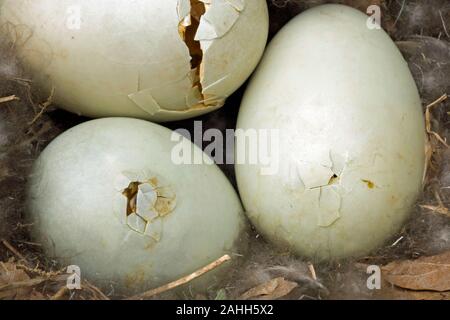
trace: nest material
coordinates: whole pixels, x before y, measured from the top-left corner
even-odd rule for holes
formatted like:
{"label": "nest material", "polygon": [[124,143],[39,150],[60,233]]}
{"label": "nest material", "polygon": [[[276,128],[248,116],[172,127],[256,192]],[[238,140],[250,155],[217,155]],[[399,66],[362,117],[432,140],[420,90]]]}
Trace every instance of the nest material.
{"label": "nest material", "polygon": [[[364,11],[371,4],[381,5],[383,13],[382,25],[397,43],[408,62],[421,93],[429,136],[428,169],[423,195],[416,207],[416,211],[405,227],[377,252],[358,261],[351,260],[319,265],[314,265],[273,248],[254,232],[249,252],[243,265],[232,273],[228,282],[222,289],[213,291],[204,296],[188,297],[200,299],[260,299],[279,298],[290,299],[355,298],[430,299],[450,299],[448,291],[438,293],[433,286],[433,279],[427,279],[430,286],[418,291],[411,290],[401,280],[402,260],[410,259],[409,271],[424,267],[419,257],[438,255],[432,262],[437,267],[445,265],[450,246],[450,149],[447,142],[450,138],[450,100],[443,95],[450,92],[450,3],[445,0],[338,0],[334,1],[314,0],[268,0],[271,18],[271,37],[293,17],[309,7],[325,3],[343,3]],[[39,244],[31,241],[23,206],[26,180],[34,161],[46,144],[64,130],[85,120],[61,111],[55,111],[51,106],[51,97],[38,99],[31,82],[23,72],[14,55],[14,47],[0,42],[0,262],[0,299],[102,299],[115,298],[112,290],[104,293],[90,283],[83,281],[81,291],[71,291],[66,288],[67,274],[55,261],[50,261],[41,254]],[[201,118],[204,122],[204,131],[211,127],[222,129],[234,128],[243,88],[228,100],[228,107]],[[371,291],[366,288],[367,268],[369,264],[383,265],[391,282],[381,290]],[[182,127],[192,129],[194,119],[168,125],[173,129]],[[228,177],[235,184],[233,166],[222,166]],[[450,281],[450,271],[438,269],[443,281]],[[154,298],[174,298],[171,292],[164,292]]]}

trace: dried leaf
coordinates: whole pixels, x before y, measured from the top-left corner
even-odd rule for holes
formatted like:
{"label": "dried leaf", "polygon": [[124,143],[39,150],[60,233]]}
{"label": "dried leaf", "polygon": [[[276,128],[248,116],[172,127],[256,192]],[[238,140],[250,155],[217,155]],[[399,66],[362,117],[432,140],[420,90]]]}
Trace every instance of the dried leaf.
{"label": "dried leaf", "polygon": [[450,300],[450,293],[448,292],[440,292],[420,291],[407,291],[409,292],[404,292],[405,296],[409,299],[420,300]]}
{"label": "dried leaf", "polygon": [[411,290],[436,291],[441,292],[450,291],[450,251],[440,255],[429,257],[425,257],[415,260],[399,261],[393,262],[383,267],[383,272],[385,280],[398,287]]}
{"label": "dried leaf", "polygon": [[281,298],[287,295],[293,291],[298,285],[297,283],[288,281],[281,277],[270,280],[271,281],[267,282],[249,290],[240,297],[241,300],[249,300],[253,299],[264,300],[273,300]]}
{"label": "dried leaf", "polygon": [[382,289],[375,292],[374,298],[378,299],[401,300],[450,300],[450,292],[423,291],[416,291],[403,289],[392,285],[385,281],[382,285]]}
{"label": "dried leaf", "polygon": [[[30,280],[30,278],[23,270],[17,269],[16,264],[9,262],[4,263],[0,261],[0,287],[3,287],[9,284],[15,283],[19,283]],[[29,295],[32,289],[29,288],[13,288],[15,289],[0,290],[0,299],[20,299],[25,297]]]}

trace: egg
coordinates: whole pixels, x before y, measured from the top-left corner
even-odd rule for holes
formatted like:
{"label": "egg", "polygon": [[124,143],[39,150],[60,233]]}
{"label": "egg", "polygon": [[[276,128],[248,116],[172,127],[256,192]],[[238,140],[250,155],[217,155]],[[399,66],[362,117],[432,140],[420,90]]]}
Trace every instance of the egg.
{"label": "egg", "polygon": [[[29,221],[33,224],[32,237],[41,244],[47,257],[55,259],[63,266],[73,265],[80,268],[82,279],[89,279],[103,289],[112,285],[116,294],[131,294],[171,282],[198,270],[227,254],[237,253],[245,249],[245,223],[242,206],[234,189],[216,165],[204,163],[200,165],[176,164],[174,153],[180,143],[203,153],[189,141],[178,134],[160,126],[141,120],[121,118],[107,118],[88,122],[72,128],[55,139],[43,152],[35,163],[29,181],[27,196],[27,209]],[[201,290],[204,282],[209,286],[221,281],[223,274],[233,263],[198,281]]]}
{"label": "egg", "polygon": [[52,101],[68,111],[91,117],[108,117],[117,116],[141,118],[159,122],[185,119],[205,114],[223,106],[226,98],[242,85],[253,71],[261,57],[266,43],[268,31],[268,10],[265,0],[169,0],[159,1],[137,0],[130,1],[112,0],[2,0],[0,12],[0,36],[8,36],[23,64],[33,76],[34,85],[49,95],[53,92]]}
{"label": "egg", "polygon": [[[394,43],[383,30],[368,22],[369,17],[350,7],[339,5],[322,5],[306,11],[289,22],[272,41],[245,94],[238,119],[238,128],[243,132],[278,132],[279,139],[269,145],[272,152],[270,169],[261,161],[239,163],[236,168],[237,181],[246,212],[261,234],[274,243],[282,246],[301,256],[319,260],[331,260],[364,255],[379,247],[399,230],[410,214],[421,189],[424,173],[425,130],[421,102],[416,85],[405,61]],[[238,157],[245,158],[245,154],[258,148],[254,143],[236,150]]]}

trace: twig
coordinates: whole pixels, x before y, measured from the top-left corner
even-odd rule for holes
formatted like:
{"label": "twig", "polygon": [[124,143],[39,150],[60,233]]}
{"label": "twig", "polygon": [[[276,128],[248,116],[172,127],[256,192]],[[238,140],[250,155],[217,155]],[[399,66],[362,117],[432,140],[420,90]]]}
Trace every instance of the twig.
{"label": "twig", "polygon": [[226,255],[212,263],[187,276],[175,281],[168,284],[155,289],[153,289],[142,294],[137,295],[125,300],[141,300],[152,297],[157,295],[171,290],[175,288],[183,285],[188,283],[201,276],[215,269],[227,261],[231,260],[231,257],[228,255]]}
{"label": "twig", "polygon": [[394,247],[401,241],[403,240],[404,236],[402,236],[396,240],[391,246]]}
{"label": "twig", "polygon": [[17,96],[13,95],[9,96],[0,98],[0,104],[3,103],[9,102],[11,101],[20,100]]}
{"label": "twig", "polygon": [[42,247],[42,244],[40,243],[31,242],[27,241],[17,241],[20,242],[22,244],[30,245],[31,246]]}
{"label": "twig", "polygon": [[17,82],[31,83],[34,82],[30,79],[23,78],[17,77],[11,79]]}
{"label": "twig", "polygon": [[84,279],[85,287],[86,287],[95,294],[99,296],[100,298],[100,300],[110,300],[110,298],[103,293],[100,289],[90,283],[89,281],[85,280]]}
{"label": "twig", "polygon": [[51,91],[50,95],[46,101],[41,105],[41,109],[39,112],[28,125],[31,126],[36,123],[36,122],[45,112],[48,107],[52,105],[55,92],[55,88],[53,87]]}
{"label": "twig", "polygon": [[396,26],[404,10],[405,6],[406,0],[403,0],[402,3],[400,10],[397,17],[396,18],[394,24],[394,26]]}
{"label": "twig", "polygon": [[429,137],[427,136],[425,143],[425,166],[422,179],[423,183],[423,188],[425,188],[427,180],[429,169],[433,167],[432,163],[433,153],[433,148]]}
{"label": "twig", "polygon": [[448,208],[441,206],[423,205],[419,206],[424,209],[429,210],[436,213],[448,216],[450,217],[450,211]]}
{"label": "twig", "polygon": [[0,286],[0,291],[13,290],[23,288],[34,287],[48,281],[53,281],[57,282],[66,281],[68,276],[66,275],[59,276],[47,278],[36,278],[23,281],[15,282]]}
{"label": "twig", "polygon": [[17,264],[16,267],[25,271],[28,273],[37,275],[41,277],[52,277],[64,274],[64,270],[54,271],[52,271],[48,272],[40,269],[38,264],[33,268],[29,267],[25,265]]}
{"label": "twig", "polygon": [[450,38],[449,32],[448,32],[445,21],[442,14],[441,10],[437,10],[439,11],[439,16],[440,14],[441,21],[443,25],[444,31],[447,37]]}
{"label": "twig", "polygon": [[317,277],[314,266],[312,263],[308,263],[308,267],[311,274],[313,280],[316,281],[318,280]]}
{"label": "twig", "polygon": [[31,265],[27,259],[13,246],[7,241],[7,240],[3,239],[1,241],[4,246],[10,251],[18,258],[22,261],[28,266],[32,266]]}
{"label": "twig", "polygon": [[431,109],[437,105],[443,102],[448,98],[448,94],[444,94],[438,99],[430,104],[426,107],[425,117],[426,123],[426,130],[429,135],[432,135],[447,148],[450,148],[450,147],[444,139],[437,133],[432,130],[431,125]]}
{"label": "twig", "polygon": [[445,207],[445,206],[441,198],[440,194],[438,190],[434,190],[434,194],[437,201],[439,205],[439,207]]}

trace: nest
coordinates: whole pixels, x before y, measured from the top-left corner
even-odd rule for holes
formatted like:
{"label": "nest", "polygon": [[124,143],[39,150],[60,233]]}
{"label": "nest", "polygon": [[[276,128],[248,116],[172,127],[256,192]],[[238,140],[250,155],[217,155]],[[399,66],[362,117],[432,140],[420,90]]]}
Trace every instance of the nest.
{"label": "nest", "polygon": [[[188,297],[195,299],[375,299],[450,299],[450,173],[450,124],[449,120],[450,100],[446,94],[450,92],[450,4],[445,0],[338,0],[334,1],[312,0],[268,0],[271,19],[270,31],[271,37],[293,17],[309,7],[325,3],[343,3],[365,11],[370,4],[380,5],[383,13],[383,27],[396,42],[408,62],[421,94],[429,139],[427,154],[428,162],[423,195],[416,205],[414,213],[404,228],[378,251],[362,259],[315,265],[274,248],[254,232],[248,253],[240,267],[235,269],[225,285],[202,296]],[[116,297],[110,292],[103,292],[83,279],[82,290],[69,290],[66,285],[68,275],[62,267],[42,254],[39,243],[33,243],[29,235],[29,228],[24,219],[24,197],[26,181],[32,164],[44,147],[61,132],[86,120],[56,109],[52,104],[52,96],[44,97],[34,90],[33,84],[23,72],[15,57],[13,47],[0,43],[0,221],[0,299],[95,299],[100,300],[131,297]],[[226,107],[202,118],[205,130],[234,128],[242,93],[246,89],[242,88],[229,99]],[[162,287],[132,298],[140,299],[175,298],[172,289],[187,283],[225,261],[224,257],[194,274]],[[368,290],[366,286],[368,265],[381,265],[384,278],[381,290]],[[193,129],[193,119],[167,125],[172,129],[181,128]],[[233,166],[223,164],[222,169],[236,186]]]}

